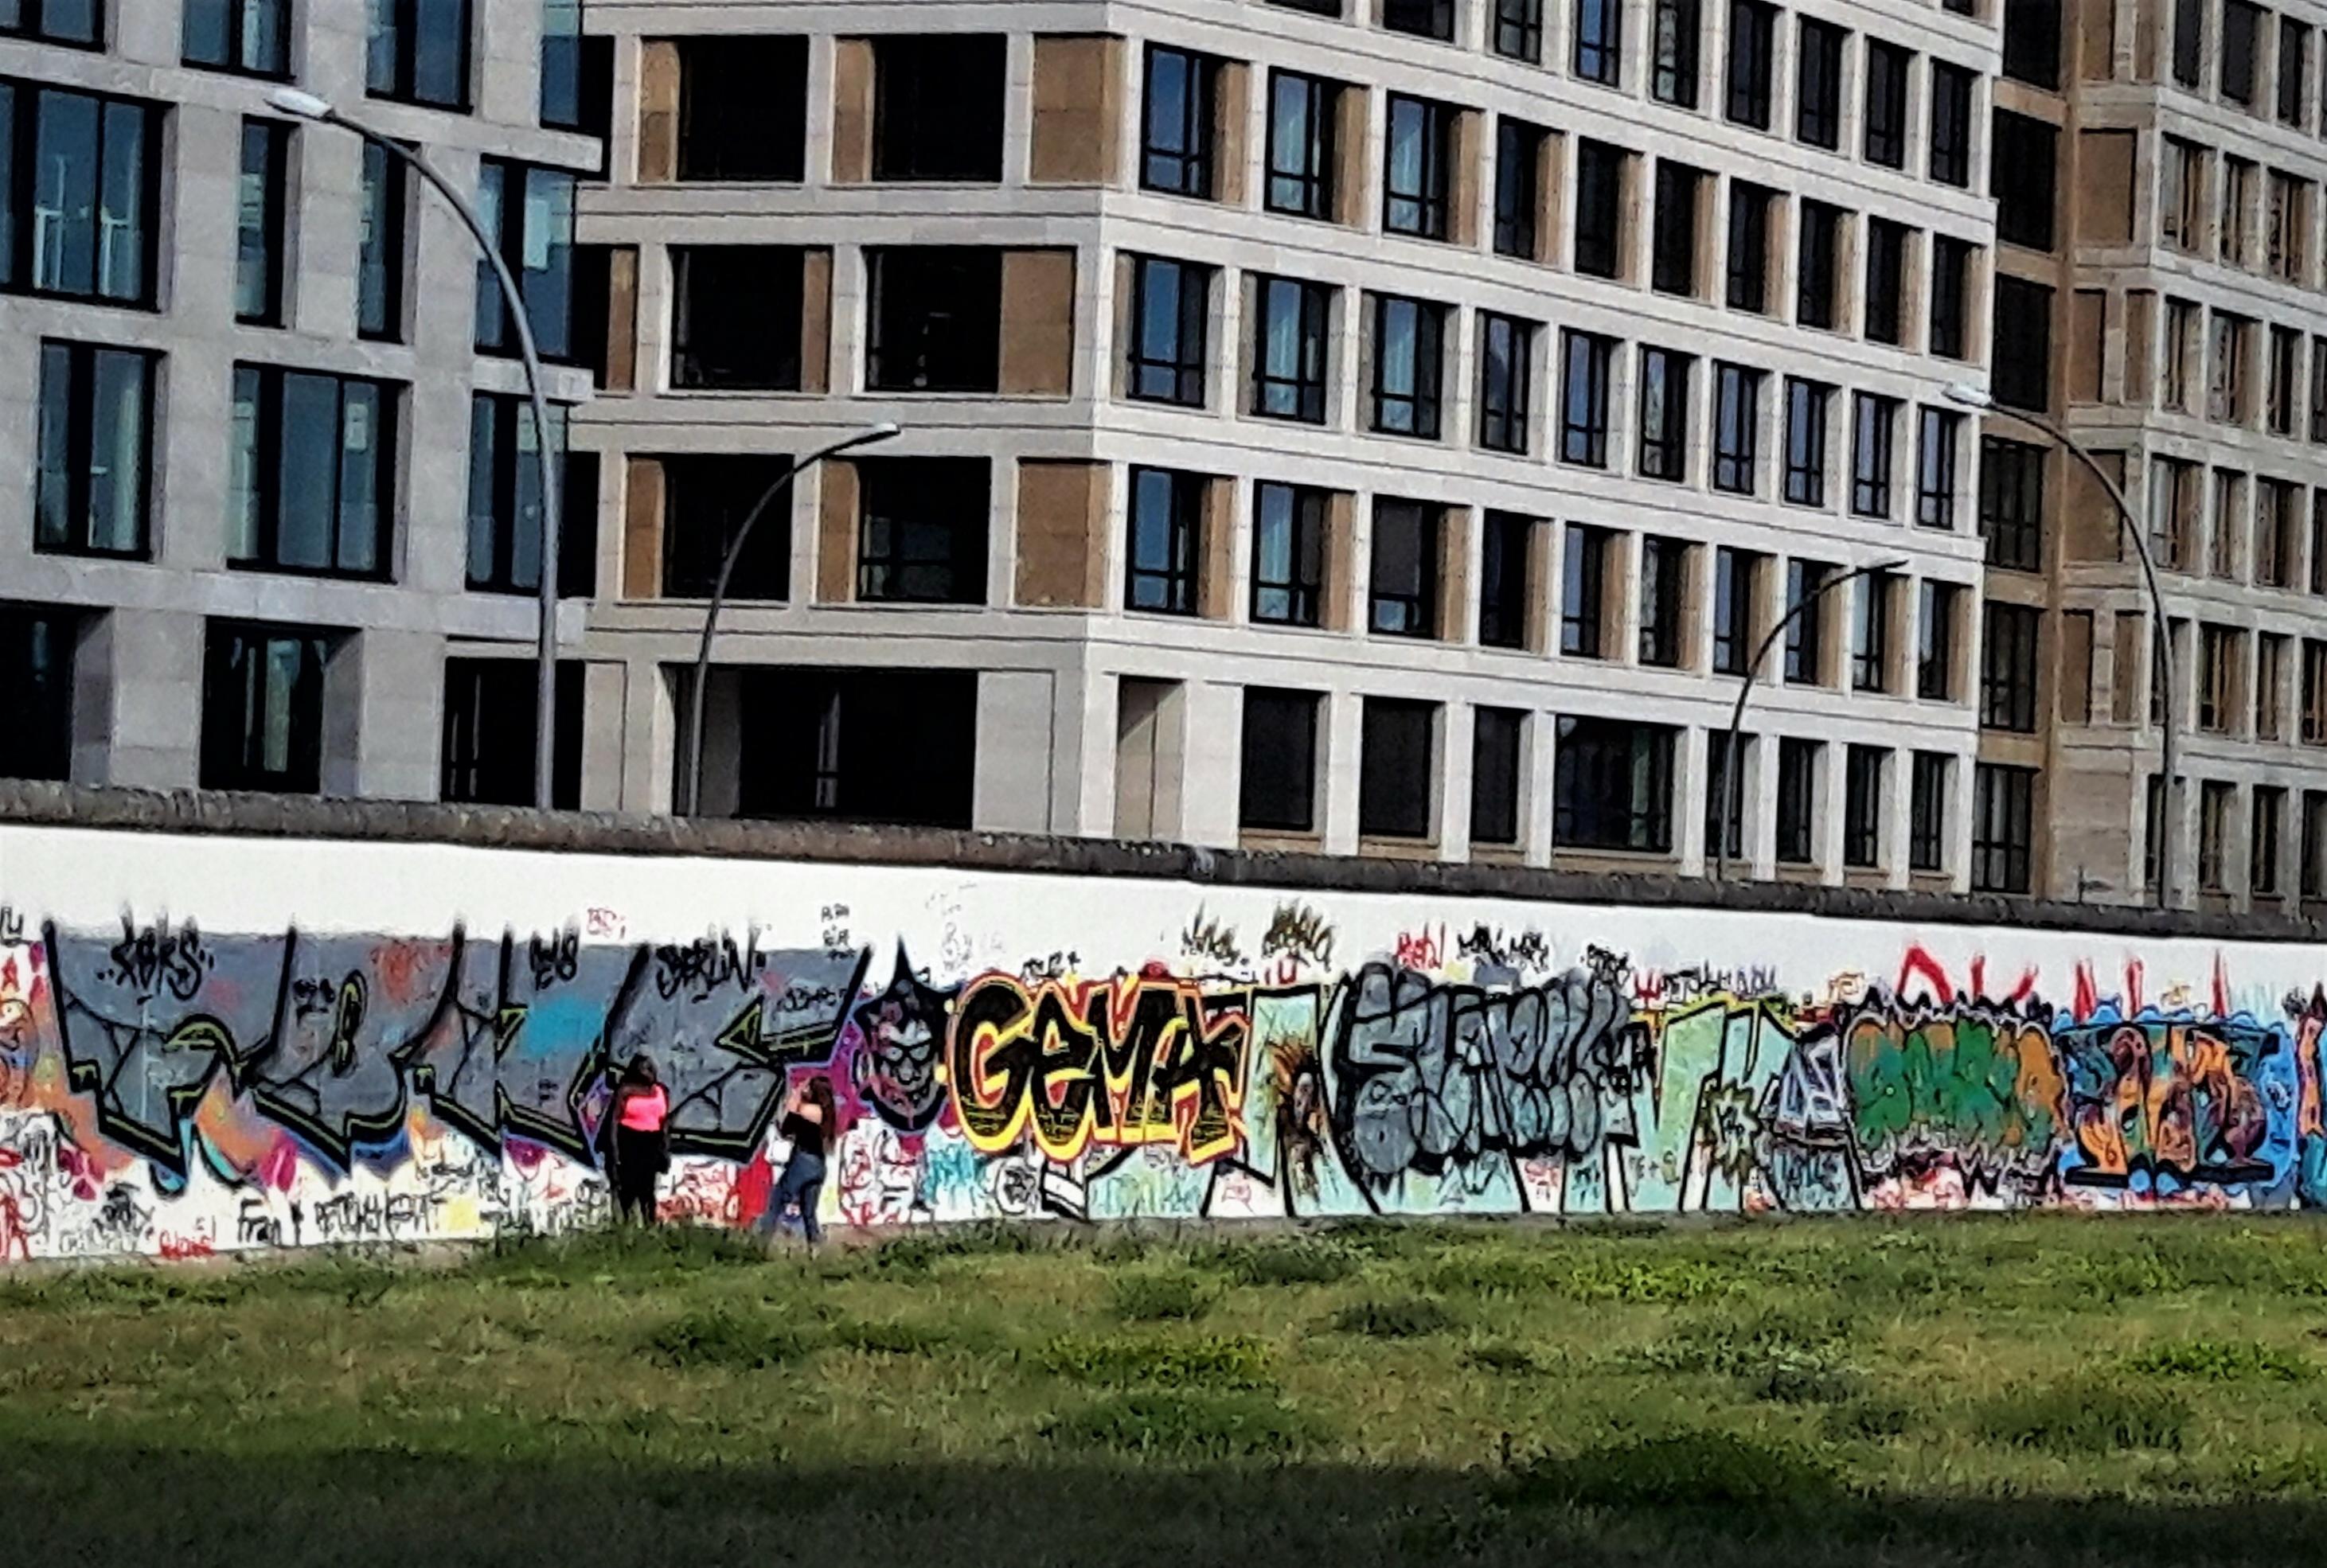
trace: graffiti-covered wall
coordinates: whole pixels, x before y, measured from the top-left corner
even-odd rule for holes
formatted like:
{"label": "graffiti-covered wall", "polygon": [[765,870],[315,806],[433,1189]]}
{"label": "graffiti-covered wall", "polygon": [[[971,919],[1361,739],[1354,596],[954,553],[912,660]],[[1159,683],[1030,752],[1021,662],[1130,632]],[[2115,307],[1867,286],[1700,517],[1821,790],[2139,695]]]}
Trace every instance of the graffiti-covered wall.
{"label": "graffiti-covered wall", "polygon": [[827,1223],[886,1227],[936,1220],[2155,1205],[2273,1208],[2327,1201],[2320,1063],[2327,954],[2304,943],[2158,938],[1772,913],[1210,885],[1130,877],[12,825],[0,842],[0,1259],[133,1254],[182,1257],[255,1246],[462,1238],[598,1224],[609,1202],[593,1155],[609,1064],[651,1052],[675,1102],[667,1216],[741,1226],[760,1218],[786,1152],[777,1129],[790,1085],[828,1075],[844,1121],[823,1202]]}

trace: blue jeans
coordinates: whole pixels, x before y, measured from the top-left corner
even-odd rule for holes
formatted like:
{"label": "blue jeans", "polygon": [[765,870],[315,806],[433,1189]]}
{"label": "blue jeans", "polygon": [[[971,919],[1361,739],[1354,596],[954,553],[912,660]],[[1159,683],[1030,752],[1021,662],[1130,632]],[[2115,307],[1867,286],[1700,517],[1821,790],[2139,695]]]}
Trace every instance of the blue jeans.
{"label": "blue jeans", "polygon": [[825,1161],[818,1154],[793,1153],[777,1183],[762,1226],[771,1235],[780,1227],[790,1228],[787,1211],[795,1202],[799,1206],[800,1225],[809,1244],[820,1243],[824,1236],[817,1211],[827,1173]]}

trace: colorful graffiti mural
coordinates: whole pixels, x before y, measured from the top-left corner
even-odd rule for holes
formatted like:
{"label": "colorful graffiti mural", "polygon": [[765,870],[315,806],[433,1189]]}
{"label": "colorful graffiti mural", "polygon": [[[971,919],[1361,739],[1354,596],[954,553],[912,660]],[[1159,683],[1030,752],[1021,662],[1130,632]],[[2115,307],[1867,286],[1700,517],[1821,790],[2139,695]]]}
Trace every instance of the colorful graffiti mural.
{"label": "colorful graffiti mural", "polygon": [[[0,918],[0,1260],[133,1254],[175,1260],[243,1247],[559,1231],[604,1223],[610,1205],[593,1153],[610,1068],[649,1051],[674,1092],[668,1218],[745,1226],[759,1217],[786,1152],[773,1130],[788,1091],[804,1074],[829,1075],[845,1113],[825,1199],[831,1223],[879,1227],[947,1219],[1826,1210],[1932,1207],[2283,1207],[2327,1201],[2327,1128],[2319,1059],[2327,995],[2300,947],[2154,947],[2023,932],[1901,933],[1874,922],[1399,901],[934,872],[898,873],[878,899],[819,897],[846,868],[540,855],[412,845],[392,853],[444,875],[434,929],[373,919],[364,879],[332,876],[333,845],[236,845],[153,835],[93,890],[70,855],[23,855],[38,830],[0,828],[8,871]],[[254,876],[278,924],[166,915],[228,874]],[[653,918],[547,885],[587,875],[631,886]],[[682,938],[673,911],[709,903],[750,913]]]}

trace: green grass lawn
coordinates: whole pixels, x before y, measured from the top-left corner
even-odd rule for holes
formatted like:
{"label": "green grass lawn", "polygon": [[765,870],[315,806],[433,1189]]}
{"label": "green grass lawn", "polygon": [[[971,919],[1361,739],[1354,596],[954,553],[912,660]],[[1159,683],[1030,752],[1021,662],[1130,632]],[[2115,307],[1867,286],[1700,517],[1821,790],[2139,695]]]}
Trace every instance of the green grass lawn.
{"label": "green grass lawn", "polygon": [[995,1229],[920,1233],[872,1250],[771,1257],[713,1232],[504,1246],[444,1268],[342,1260],[218,1270],[164,1267],[0,1280],[0,1536],[41,1563],[431,1564],[450,1563],[852,1564],[1369,1563],[2023,1564],[2327,1563],[2327,1227],[2303,1218],[1876,1218],[1705,1227],[1375,1225],[1221,1239]]}

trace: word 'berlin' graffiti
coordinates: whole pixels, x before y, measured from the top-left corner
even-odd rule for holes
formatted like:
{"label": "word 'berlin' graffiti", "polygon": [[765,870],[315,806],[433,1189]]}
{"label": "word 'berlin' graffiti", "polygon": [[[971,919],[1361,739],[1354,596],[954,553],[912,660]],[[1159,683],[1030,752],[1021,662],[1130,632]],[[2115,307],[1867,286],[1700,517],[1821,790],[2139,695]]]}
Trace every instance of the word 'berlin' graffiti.
{"label": "word 'berlin' graffiti", "polygon": [[828,1075],[841,1104],[827,1218],[865,1227],[962,1218],[1297,1218],[1363,1214],[1831,1211],[1922,1207],[2309,1206],[2327,1203],[2327,1115],[2319,1057],[2327,993],[2239,991],[2224,959],[2194,983],[2126,958],[2118,983],[2073,963],[2058,995],[2034,964],[1971,961],[1959,977],[1912,942],[1886,974],[1703,960],[1666,947],[1641,962],[1601,939],[1443,911],[1352,936],[1335,906],[1270,900],[1159,909],[1147,943],[1098,957],[1089,933],[1013,947],[964,933],[964,903],[946,895],[942,933],[904,940],[829,902],[794,947],[745,926],[682,941],[627,939],[622,917],[594,908],[560,930],[367,934],[296,927],[252,933],[133,915],[102,930],[0,912],[0,1259],[120,1254],[184,1259],[238,1247],[565,1230],[603,1222],[609,1205],[594,1153],[610,1069],[647,1052],[671,1089],[675,1164],[664,1197],[669,1218],[745,1226],[761,1217],[785,1153],[779,1113],[802,1077]]}

